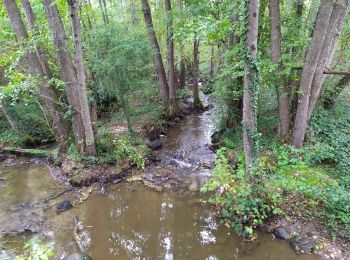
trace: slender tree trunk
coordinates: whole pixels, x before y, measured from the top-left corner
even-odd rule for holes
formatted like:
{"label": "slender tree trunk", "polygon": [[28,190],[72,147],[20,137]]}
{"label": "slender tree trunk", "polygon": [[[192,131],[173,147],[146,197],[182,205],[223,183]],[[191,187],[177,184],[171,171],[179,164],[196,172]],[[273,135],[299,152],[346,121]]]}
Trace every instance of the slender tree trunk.
{"label": "slender tree trunk", "polygon": [[154,30],[152,18],[150,8],[148,1],[149,0],[141,0],[143,13],[144,13],[144,18],[146,26],[147,26],[148,34],[151,44],[153,52],[153,57],[155,66],[158,76],[159,79],[164,102],[167,103],[169,100],[169,89],[167,81],[163,63],[157,38]]}
{"label": "slender tree trunk", "polygon": [[323,45],[322,50],[316,69],[312,82],[310,97],[308,108],[307,123],[310,119],[321,91],[322,86],[325,78],[324,71],[330,64],[332,60],[335,48],[337,44],[342,29],[345,22],[348,10],[349,10],[350,2],[349,0],[340,0],[335,3],[329,22],[325,39]]}
{"label": "slender tree trunk", "polygon": [[299,22],[301,23],[303,11],[304,9],[304,0],[297,0],[296,7],[296,15],[297,19],[301,20]]}
{"label": "slender tree trunk", "polygon": [[281,61],[281,45],[282,39],[280,23],[280,13],[279,0],[270,0],[269,8],[270,10],[271,35],[271,53],[272,63],[276,65],[277,69],[277,73],[276,88],[278,104],[279,116],[279,133],[285,137],[289,132],[289,127],[290,123],[289,118],[289,107],[288,92],[281,77],[282,66]]}
{"label": "slender tree trunk", "polygon": [[[239,42],[239,38],[237,34],[237,31],[236,30],[232,30],[230,34],[229,43],[230,47],[231,46]],[[230,20],[232,28],[234,28],[234,27],[239,21],[238,22],[239,18],[238,16],[236,13],[232,15]]]}
{"label": "slender tree trunk", "polygon": [[[55,95],[52,86],[47,86],[45,77],[48,76],[46,72],[48,67],[47,60],[43,58],[44,53],[41,47],[35,51],[31,51],[27,50],[26,55],[29,67],[30,73],[33,77],[39,76],[39,89],[40,99],[44,102],[45,108],[48,110],[53,121],[53,127],[57,142],[58,142],[63,150],[66,148],[64,143],[68,135],[66,125],[62,115],[58,110],[54,99]],[[25,48],[25,42],[28,38],[28,34],[16,3],[14,0],[3,0],[4,4],[19,43]],[[29,23],[30,28],[34,31],[35,27],[35,18],[29,2],[25,1],[23,7]]]}
{"label": "slender tree trunk", "polygon": [[[12,118],[8,112],[6,108],[5,102],[4,102],[3,98],[0,98],[0,110],[3,115],[8,122],[11,128],[15,133],[19,134],[19,131],[17,126],[15,122]],[[8,84],[8,80],[4,75],[4,71],[3,67],[0,66],[0,85],[6,85]]]}
{"label": "slender tree trunk", "polygon": [[108,12],[107,11],[106,0],[102,0],[102,3],[105,17],[106,21],[106,24],[110,23],[109,22]]}
{"label": "slender tree trunk", "polygon": [[75,58],[77,73],[78,89],[81,115],[84,127],[85,139],[85,155],[90,156],[96,156],[96,150],[94,134],[90,114],[88,101],[86,87],[86,81],[85,68],[83,58],[83,53],[81,41],[80,36],[80,26],[78,14],[78,4],[77,0],[67,0],[71,10],[71,17],[73,37],[75,49]]}
{"label": "slender tree trunk", "polygon": [[102,0],[98,0],[100,9],[101,9],[102,16],[104,24],[107,25],[108,23],[108,19],[104,11],[104,9],[103,5]]}
{"label": "slender tree trunk", "polygon": [[173,30],[173,20],[171,10],[171,1],[169,0],[165,0],[165,7],[167,14],[167,43],[168,65],[168,72],[169,70],[168,77],[169,98],[168,107],[168,113],[167,111],[168,116],[173,117],[177,115],[178,113],[178,107],[176,99],[175,75],[174,53]]}
{"label": "slender tree trunk", "polygon": [[184,59],[182,57],[180,61],[179,78],[179,86],[180,88],[184,88],[186,83],[186,64]]}
{"label": "slender tree trunk", "polygon": [[0,110],[3,115],[7,121],[11,128],[15,133],[19,134],[19,131],[16,125],[16,124],[8,112],[4,103],[2,99],[0,97]]}
{"label": "slender tree trunk", "polygon": [[307,124],[308,110],[310,93],[311,89],[312,80],[314,76],[322,49],[323,44],[327,33],[327,28],[333,8],[333,1],[327,0],[322,0],[321,3],[314,33],[305,62],[302,72],[301,82],[300,85],[300,89],[302,92],[299,97],[299,101],[296,114],[293,132],[293,138],[292,145],[298,148],[303,145]]}
{"label": "slender tree trunk", "polygon": [[[93,10],[93,8],[90,0],[85,0],[86,5],[90,7],[88,8],[91,10]],[[93,23],[96,23],[96,17],[94,12],[93,11],[88,14],[91,14],[92,19]]]}
{"label": "slender tree trunk", "polygon": [[136,12],[136,8],[134,0],[130,0],[130,4],[131,16],[131,21],[132,25],[136,26],[138,24],[138,20]]}
{"label": "slender tree trunk", "polygon": [[323,107],[327,109],[333,108],[335,104],[337,99],[342,92],[346,87],[350,85],[350,76],[343,76],[335,86],[331,89],[326,89],[326,90],[323,96],[324,96],[323,100],[322,101]]}
{"label": "slender tree trunk", "polygon": [[[61,136],[61,141],[58,140],[61,145],[61,149],[63,152],[66,148],[64,142],[68,137],[68,128],[66,123],[61,113],[58,109],[55,101],[57,92],[56,91],[56,85],[50,84],[44,91],[48,97],[46,101],[46,105],[48,108],[53,119],[55,125],[57,129],[56,132],[58,136]],[[29,0],[21,0],[22,5],[25,16],[28,22],[29,28],[32,33],[37,33],[36,23],[36,19]],[[52,78],[52,72],[50,66],[44,50],[42,46],[37,46],[36,51],[39,62],[43,72],[48,80],[49,79]]]}
{"label": "slender tree trunk", "polygon": [[214,45],[212,45],[211,48],[210,64],[210,69],[209,74],[210,78],[213,78],[214,76]]}
{"label": "slender tree trunk", "polygon": [[218,44],[217,48],[218,52],[218,64],[216,73],[218,74],[223,66],[224,62],[223,57],[225,50],[225,45],[223,44]]}
{"label": "slender tree trunk", "polygon": [[203,105],[200,99],[199,94],[198,84],[199,64],[199,40],[195,34],[194,38],[193,49],[193,64],[192,68],[193,80],[193,86],[192,88],[194,102],[193,100],[193,109],[203,109]]}
{"label": "slender tree trunk", "polygon": [[258,23],[259,13],[259,0],[251,0],[247,2],[248,8],[247,24],[246,43],[246,47],[249,57],[247,57],[245,61],[244,76],[243,83],[244,81],[243,106],[243,136],[246,164],[246,170],[247,176],[250,172],[250,169],[255,167],[257,165],[259,154],[257,142],[257,124],[256,120],[257,98],[257,85],[254,81],[258,76],[258,71],[254,64],[257,58]]}
{"label": "slender tree trunk", "polygon": [[53,38],[54,43],[57,50],[57,56],[61,71],[61,77],[66,87],[67,95],[67,99],[70,106],[72,110],[72,119],[75,143],[81,153],[85,155],[85,138],[84,127],[80,111],[80,104],[79,97],[78,86],[75,69],[73,63],[72,59],[70,55],[68,46],[67,37],[61,18],[58,11],[57,6],[54,0],[45,0],[45,9],[46,15],[48,19],[49,25]]}

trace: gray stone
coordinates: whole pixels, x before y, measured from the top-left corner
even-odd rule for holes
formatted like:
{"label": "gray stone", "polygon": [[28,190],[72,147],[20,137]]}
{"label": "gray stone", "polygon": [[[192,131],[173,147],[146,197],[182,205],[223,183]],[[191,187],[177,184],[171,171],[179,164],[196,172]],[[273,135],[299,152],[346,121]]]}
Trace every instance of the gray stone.
{"label": "gray stone", "polygon": [[92,260],[91,256],[88,254],[84,252],[79,252],[81,253],[74,253],[70,255],[63,258],[63,260]]}
{"label": "gray stone", "polygon": [[162,144],[160,139],[156,139],[150,143],[150,148],[154,150],[159,149],[162,147]]}
{"label": "gray stone", "polygon": [[56,207],[56,212],[59,213],[66,211],[71,208],[72,208],[72,204],[71,204],[70,200],[65,200],[60,202],[59,202]]}
{"label": "gray stone", "polygon": [[290,238],[290,234],[287,230],[286,228],[280,227],[278,229],[277,227],[274,231],[274,233],[276,236],[277,237],[284,240],[288,240]]}
{"label": "gray stone", "polygon": [[291,243],[292,247],[297,251],[301,251],[303,253],[311,253],[314,251],[316,243],[316,239],[312,237],[300,237],[296,236],[292,238]]}

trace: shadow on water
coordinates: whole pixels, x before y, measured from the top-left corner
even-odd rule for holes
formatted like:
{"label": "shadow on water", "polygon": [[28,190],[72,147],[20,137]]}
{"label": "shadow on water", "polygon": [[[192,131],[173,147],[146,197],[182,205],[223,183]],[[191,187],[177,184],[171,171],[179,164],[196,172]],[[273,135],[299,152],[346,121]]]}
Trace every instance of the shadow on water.
{"label": "shadow on water", "polygon": [[[165,183],[174,183],[173,188],[185,188],[186,192],[174,192],[170,188],[160,193],[136,182],[105,186],[104,192],[94,189],[86,201],[67,211],[57,215],[49,204],[39,213],[42,224],[42,231],[48,241],[55,241],[56,258],[79,251],[73,239],[73,217],[78,215],[89,235],[86,240],[87,250],[94,259],[209,259],[233,259],[304,260],[319,259],[315,256],[307,255],[297,255],[285,241],[273,240],[271,234],[260,234],[255,242],[244,242],[215,218],[209,207],[200,202],[201,194],[189,191],[189,180],[194,176],[202,181],[210,175],[210,166],[215,158],[209,147],[213,123],[210,118],[211,110],[200,114],[192,114],[168,130],[167,136],[162,138],[163,148],[156,153],[161,162],[147,171],[146,178]],[[0,226],[9,225],[14,219],[15,212],[31,212],[37,208],[22,209],[23,205],[35,205],[52,194],[63,189],[50,176],[46,167],[32,164],[17,165],[0,167],[0,177],[4,180],[0,184]],[[3,248],[19,249],[22,241],[29,236],[8,236],[0,241]],[[65,197],[74,200],[74,194],[67,194],[59,198],[60,201]],[[52,200],[51,205],[58,201]]]}

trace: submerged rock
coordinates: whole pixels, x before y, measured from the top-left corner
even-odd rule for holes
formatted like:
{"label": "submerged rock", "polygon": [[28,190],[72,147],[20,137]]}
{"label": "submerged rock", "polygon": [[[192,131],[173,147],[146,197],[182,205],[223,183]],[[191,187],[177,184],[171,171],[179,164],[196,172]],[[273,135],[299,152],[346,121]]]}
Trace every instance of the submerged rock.
{"label": "submerged rock", "polygon": [[278,227],[280,228],[276,228],[274,232],[274,233],[276,236],[277,237],[281,239],[286,240],[290,239],[290,233],[287,229],[283,227]]}
{"label": "submerged rock", "polygon": [[91,256],[85,252],[81,252],[79,253],[75,253],[70,255],[63,258],[63,260],[92,260]]}
{"label": "submerged rock", "polygon": [[156,139],[152,141],[149,146],[150,146],[150,148],[154,150],[159,149],[162,147],[162,143],[160,139]]}
{"label": "submerged rock", "polygon": [[316,239],[312,237],[302,237],[296,236],[292,238],[291,243],[292,247],[297,251],[301,251],[303,253],[312,253],[315,249],[316,243]]}
{"label": "submerged rock", "polygon": [[24,208],[23,210],[16,211],[9,213],[8,217],[4,218],[0,220],[0,236],[21,234],[27,231],[34,233],[40,233],[44,229],[43,222],[44,221],[43,216],[43,212],[42,208],[36,208],[32,209],[28,208]]}
{"label": "submerged rock", "polygon": [[63,201],[58,203],[56,207],[56,212],[59,213],[66,211],[71,208],[72,208],[72,204],[71,204],[70,200],[65,200]]}
{"label": "submerged rock", "polygon": [[6,158],[5,154],[0,154],[0,162],[4,161]]}

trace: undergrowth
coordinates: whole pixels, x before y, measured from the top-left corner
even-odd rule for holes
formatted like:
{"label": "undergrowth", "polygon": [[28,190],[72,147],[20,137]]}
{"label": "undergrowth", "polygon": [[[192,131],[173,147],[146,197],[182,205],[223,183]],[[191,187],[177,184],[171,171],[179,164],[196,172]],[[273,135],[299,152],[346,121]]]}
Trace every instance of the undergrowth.
{"label": "undergrowth", "polygon": [[[334,111],[317,111],[308,128],[308,136],[305,146],[301,149],[296,149],[290,146],[283,145],[277,137],[262,137],[260,163],[258,169],[255,169],[253,178],[246,175],[244,165],[244,156],[238,142],[240,131],[227,131],[222,135],[221,142],[222,146],[217,152],[217,157],[212,176],[205,184],[201,191],[211,193],[209,201],[219,207],[223,221],[231,226],[240,234],[246,236],[252,235],[254,228],[263,223],[270,217],[274,215],[291,215],[296,214],[306,217],[315,217],[328,228],[331,236],[350,239],[350,153],[350,125],[348,121],[347,113]],[[266,128],[272,126],[266,123]]]}

